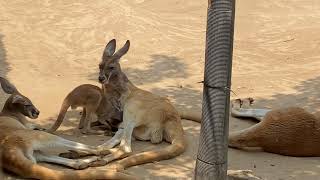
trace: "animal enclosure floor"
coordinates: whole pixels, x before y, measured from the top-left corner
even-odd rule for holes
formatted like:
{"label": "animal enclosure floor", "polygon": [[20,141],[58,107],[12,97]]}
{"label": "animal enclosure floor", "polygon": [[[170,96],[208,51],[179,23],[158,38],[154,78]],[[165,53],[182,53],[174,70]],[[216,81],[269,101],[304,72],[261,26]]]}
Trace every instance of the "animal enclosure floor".
{"label": "animal enclosure floor", "polygon": [[[132,82],[139,87],[170,98],[176,105],[201,110],[202,86],[198,82],[203,80],[204,55],[207,1],[151,0],[87,0],[45,0],[41,1],[23,0],[0,1],[0,75],[7,78],[18,87],[20,91],[31,99],[41,112],[39,119],[35,121],[48,127],[56,118],[63,99],[74,87],[86,83],[97,84],[98,65],[106,42],[113,38],[117,38],[117,46],[122,46],[128,38],[131,42],[130,50],[121,60],[122,67]],[[319,74],[320,60],[320,0],[241,0],[237,0],[233,68],[232,88],[239,97],[255,97],[257,106],[273,108],[296,105],[318,112],[320,103],[320,78]],[[248,152],[229,149],[229,169],[249,169],[266,180],[279,180],[304,179],[313,180],[320,179],[320,157],[304,158],[288,157],[262,152]],[[192,179],[196,157],[200,127],[197,123],[185,121],[183,123],[188,143],[187,151],[182,155],[170,160],[133,167],[127,170],[133,174],[144,175],[151,179]],[[94,136],[81,136],[75,128],[79,119],[79,111],[70,111],[59,133],[66,138],[93,145],[101,144],[108,137]],[[239,130],[255,123],[251,121],[231,118],[230,131]],[[155,146],[149,143],[134,141],[133,146],[134,151],[139,151],[166,146],[165,143]],[[0,101],[2,105],[7,95],[0,91]],[[15,179],[15,177],[5,174],[4,179]],[[105,166],[100,169],[112,168]]]}

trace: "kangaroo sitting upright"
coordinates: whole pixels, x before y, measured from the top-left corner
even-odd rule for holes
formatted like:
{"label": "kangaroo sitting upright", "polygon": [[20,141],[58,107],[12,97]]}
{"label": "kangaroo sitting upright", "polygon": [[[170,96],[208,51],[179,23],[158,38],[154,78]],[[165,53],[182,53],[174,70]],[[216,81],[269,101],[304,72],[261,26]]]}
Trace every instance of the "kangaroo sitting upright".
{"label": "kangaroo sitting upright", "polygon": [[57,119],[53,126],[47,131],[51,133],[57,130],[61,124],[64,118],[68,108],[71,106],[72,110],[78,107],[83,107],[82,116],[80,120],[79,128],[83,134],[101,134],[105,131],[100,131],[92,130],[90,126],[97,125],[97,123],[91,124],[92,116],[94,112],[97,116],[99,124],[105,125],[109,134],[118,129],[118,125],[122,122],[122,113],[119,107],[119,103],[118,103],[120,96],[116,91],[113,91],[111,86],[103,86],[102,89],[97,86],[89,84],[84,84],[77,87],[68,94],[64,100],[62,105]]}
{"label": "kangaroo sitting upright", "polygon": [[[128,80],[127,76],[122,72],[119,61],[122,56],[127,53],[130,45],[129,39],[122,48],[115,53],[116,42],[113,38],[107,45],[104,52],[102,60],[99,66],[99,81],[104,85],[117,83],[118,85],[116,90],[121,94],[120,102],[123,110],[123,121],[124,129],[119,129],[111,139],[103,145],[98,147],[108,149],[112,148],[110,151],[112,153],[104,157],[101,161],[92,164],[93,166],[98,165],[103,165],[117,159],[127,157],[117,162],[117,168],[122,169],[141,164],[162,160],[169,159],[179,155],[185,151],[186,143],[179,113],[166,97],[164,98],[144,90],[140,89]],[[149,140],[153,143],[159,143],[164,140],[172,144],[167,147],[140,153],[129,156],[132,152],[131,147],[131,142],[132,136],[139,140]],[[120,143],[119,148],[113,148],[113,147]]]}
{"label": "kangaroo sitting upright", "polygon": [[249,104],[250,99],[245,99],[243,100],[239,99],[232,102],[233,106],[231,110],[232,115],[236,117],[249,117],[254,118],[260,121],[258,124],[243,130],[236,132],[230,133],[229,138],[229,147],[243,149],[258,148],[268,152],[290,156],[320,156],[320,113],[312,114],[301,108],[297,107],[292,107],[272,110],[268,109],[253,109],[248,106],[243,108],[240,104],[244,103]]}
{"label": "kangaroo sitting upright", "polygon": [[[124,86],[119,84],[122,81],[118,81],[111,84],[102,85],[102,89],[97,86],[89,84],[84,84],[77,87],[70,92],[65,98],[61,107],[58,117],[56,121],[47,132],[51,133],[57,130],[61,124],[69,107],[73,109],[79,107],[83,107],[82,116],[80,120],[79,128],[83,134],[100,134],[104,133],[108,135],[113,135],[114,132],[118,130],[118,127],[122,121],[123,113],[120,106],[120,94],[117,92],[121,92],[121,90],[117,88]],[[200,122],[201,116],[199,112],[195,112],[188,110],[180,109],[179,112],[182,118],[191,120],[196,122]],[[97,126],[104,127],[107,131],[97,131],[90,128],[94,126],[97,127]],[[92,117],[93,112],[97,115],[97,121],[90,124]]]}
{"label": "kangaroo sitting upright", "polygon": [[28,98],[24,96],[10,83],[4,78],[0,77],[1,88],[7,93],[11,95],[6,101],[0,116],[0,135],[1,163],[3,168],[19,175],[25,178],[31,178],[45,180],[65,180],[110,179],[133,179],[133,177],[124,173],[90,170],[75,171],[73,170],[56,170],[39,165],[37,162],[46,162],[59,164],[76,169],[82,169],[87,167],[90,162],[97,160],[97,157],[92,157],[84,159],[72,160],[52,155],[48,155],[42,152],[45,148],[56,148],[63,147],[89,154],[99,155],[103,152],[97,148],[83,144],[67,140],[57,136],[41,131],[32,130],[25,126],[26,122],[25,116],[35,120],[38,117],[39,111]]}

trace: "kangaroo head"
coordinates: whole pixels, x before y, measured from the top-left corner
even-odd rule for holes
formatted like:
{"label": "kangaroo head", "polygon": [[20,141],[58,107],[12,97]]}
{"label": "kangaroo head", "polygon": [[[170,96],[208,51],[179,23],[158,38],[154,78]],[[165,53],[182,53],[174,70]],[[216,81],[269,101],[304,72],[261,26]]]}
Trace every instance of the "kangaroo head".
{"label": "kangaroo head", "polygon": [[123,75],[119,61],[120,61],[121,57],[127,53],[129,49],[130,45],[130,41],[128,39],[126,42],[124,46],[116,52],[115,53],[116,45],[116,40],[112,39],[106,46],[103,54],[101,63],[99,65],[99,79],[98,77],[99,82],[105,85],[109,84],[111,82],[117,82]]}
{"label": "kangaroo head", "polygon": [[242,108],[249,108],[253,105],[254,101],[254,99],[250,97],[249,98],[239,99],[241,98],[236,99],[231,102],[233,108],[239,109]]}
{"label": "kangaroo head", "polygon": [[7,99],[4,109],[5,107],[8,110],[16,113],[17,112],[22,114],[32,119],[36,119],[40,113],[40,112],[33,104],[30,100],[19,92],[13,84],[12,84],[7,80],[1,77],[0,76],[0,80],[1,86],[5,93],[10,94],[12,95]]}

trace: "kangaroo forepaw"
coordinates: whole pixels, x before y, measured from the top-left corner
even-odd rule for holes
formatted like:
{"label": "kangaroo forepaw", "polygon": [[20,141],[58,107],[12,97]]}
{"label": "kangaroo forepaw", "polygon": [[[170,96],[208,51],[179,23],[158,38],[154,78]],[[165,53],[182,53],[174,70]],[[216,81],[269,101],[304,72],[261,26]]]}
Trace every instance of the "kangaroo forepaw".
{"label": "kangaroo forepaw", "polygon": [[104,146],[101,146],[101,145],[97,147],[97,151],[98,151],[100,156],[104,156],[110,154],[110,152],[111,154],[110,149],[112,149]]}
{"label": "kangaroo forepaw", "polygon": [[93,154],[89,154],[84,152],[78,152],[73,150],[69,150],[69,152],[61,153],[58,155],[61,157],[71,159],[78,159],[82,157],[89,156],[87,155],[91,155]]}
{"label": "kangaroo forepaw", "polygon": [[80,158],[80,157],[79,153],[78,153],[74,151],[68,151],[70,152],[60,153],[59,156],[61,157],[71,159],[76,159]]}
{"label": "kangaroo forepaw", "polygon": [[99,159],[96,161],[89,163],[89,167],[96,167],[103,166],[107,164],[108,164],[108,162],[102,159],[102,158],[100,159]]}
{"label": "kangaroo forepaw", "polygon": [[85,162],[80,162],[76,164],[73,168],[77,170],[81,170],[85,169],[89,167],[89,164]]}
{"label": "kangaroo forepaw", "polygon": [[75,160],[75,162],[73,166],[72,166],[74,169],[81,170],[86,168],[89,167],[89,164],[98,160],[99,158],[95,156],[91,157],[85,159],[81,159]]}
{"label": "kangaroo forepaw", "polygon": [[118,163],[115,164],[115,169],[117,172],[121,172],[125,170],[125,168],[122,164]]}

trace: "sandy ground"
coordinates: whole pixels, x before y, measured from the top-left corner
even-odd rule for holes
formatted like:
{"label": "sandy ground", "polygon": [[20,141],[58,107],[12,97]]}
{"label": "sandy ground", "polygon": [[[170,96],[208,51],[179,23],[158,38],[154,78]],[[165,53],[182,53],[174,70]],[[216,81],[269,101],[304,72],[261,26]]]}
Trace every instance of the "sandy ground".
{"label": "sandy ground", "polygon": [[[66,94],[78,85],[85,83],[97,84],[97,66],[106,42],[113,38],[117,38],[118,46],[122,46],[127,38],[131,40],[131,50],[122,60],[123,69],[134,83],[142,88],[170,98],[175,104],[201,110],[202,86],[196,82],[203,80],[206,14],[207,1],[151,0],[93,0],[89,1],[79,0],[21,0],[2,1],[0,3],[0,75],[6,77],[18,87],[21,92],[28,96],[42,112],[37,122],[49,127],[57,116],[61,103]],[[257,99],[257,106],[277,108],[275,107],[297,105],[312,111],[317,111],[320,104],[319,97],[320,78],[317,74],[320,63],[319,59],[320,41],[320,0],[315,0],[237,0],[234,53],[232,88],[239,97],[251,96]],[[229,169],[252,169],[257,175],[270,180],[309,179],[307,180],[320,179],[320,158],[302,158],[288,157],[262,152],[247,152],[229,149]],[[182,155],[174,159],[131,168],[127,171],[140,175],[145,175],[151,179],[192,179],[197,149],[200,126],[196,123],[185,121],[183,123],[189,145],[187,151]],[[94,145],[101,143],[109,138],[98,136],[81,136],[75,128],[79,118],[78,110],[69,113],[59,134],[67,138]],[[250,126],[253,122],[231,118],[230,131],[241,129]],[[145,142],[133,142],[134,152],[158,147]],[[1,92],[0,99],[1,105],[7,96]]]}

